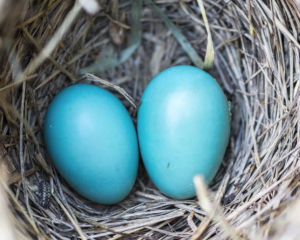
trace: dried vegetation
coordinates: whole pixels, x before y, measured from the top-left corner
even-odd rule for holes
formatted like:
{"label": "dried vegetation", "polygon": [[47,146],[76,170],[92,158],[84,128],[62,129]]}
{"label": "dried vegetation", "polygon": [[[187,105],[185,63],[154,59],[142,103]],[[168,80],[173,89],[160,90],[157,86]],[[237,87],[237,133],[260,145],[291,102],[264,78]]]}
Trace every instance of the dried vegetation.
{"label": "dried vegetation", "polygon": [[[298,239],[300,234],[299,221],[300,208],[299,193],[300,95],[299,83],[300,69],[299,58],[300,4],[298,0],[223,0],[213,1],[169,0],[119,1],[89,1],[37,0],[33,1],[0,0],[0,157],[7,174],[1,173],[0,192],[0,231],[0,239],[223,239]],[[60,90],[78,80],[85,72],[101,77],[94,84],[103,84],[102,78],[108,81],[105,86],[121,87],[114,90],[134,117],[135,108],[132,99],[137,106],[143,90],[152,77],[165,68],[181,64],[191,64],[206,68],[219,81],[232,104],[232,134],[229,148],[221,168],[215,180],[208,189],[199,178],[195,179],[199,202],[195,199],[184,201],[173,200],[165,197],[154,187],[141,165],[136,184],[130,196],[120,204],[112,206],[97,205],[77,195],[56,172],[46,154],[41,131],[45,112],[50,101]],[[49,182],[52,193],[49,206],[44,208],[39,205],[40,193],[37,187],[41,181]],[[203,3],[209,26],[201,13],[198,3]],[[89,82],[95,78],[88,74],[83,80]],[[213,58],[215,64],[210,68]]]}

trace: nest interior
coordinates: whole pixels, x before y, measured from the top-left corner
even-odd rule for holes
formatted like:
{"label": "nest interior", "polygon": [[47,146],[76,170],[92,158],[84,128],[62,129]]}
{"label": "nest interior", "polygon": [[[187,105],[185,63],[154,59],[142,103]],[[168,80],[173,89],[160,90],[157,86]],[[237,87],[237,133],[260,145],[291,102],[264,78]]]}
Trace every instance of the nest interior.
{"label": "nest interior", "polygon": [[[209,71],[217,80],[232,103],[232,127],[230,144],[222,165],[209,190],[204,185],[197,198],[183,201],[170,199],[160,193],[151,182],[141,164],[135,187],[125,201],[113,206],[105,206],[93,203],[76,194],[59,175],[47,157],[41,131],[45,112],[50,101],[59,91],[81,78],[84,73],[90,73],[124,89],[138,103],[144,89],[153,76],[171,66],[183,64],[192,65],[201,65],[210,41],[198,3],[190,0],[122,1],[77,1],[48,0],[42,1],[8,1],[0,1],[0,51],[1,55],[0,100],[0,154],[5,170],[1,176],[1,189],[0,209],[8,203],[10,211],[0,217],[1,221],[11,225],[0,231],[0,236],[13,236],[17,239],[267,239],[298,239],[300,221],[297,214],[300,210],[298,185],[299,149],[299,80],[300,68],[299,59],[300,3],[296,0],[261,0],[203,1],[214,47],[214,65]],[[51,189],[49,206],[42,208],[40,202],[41,194],[36,188],[41,182],[49,182]],[[132,115],[135,122],[134,108],[124,96],[114,91]],[[86,75],[85,81],[101,85],[93,75]]]}

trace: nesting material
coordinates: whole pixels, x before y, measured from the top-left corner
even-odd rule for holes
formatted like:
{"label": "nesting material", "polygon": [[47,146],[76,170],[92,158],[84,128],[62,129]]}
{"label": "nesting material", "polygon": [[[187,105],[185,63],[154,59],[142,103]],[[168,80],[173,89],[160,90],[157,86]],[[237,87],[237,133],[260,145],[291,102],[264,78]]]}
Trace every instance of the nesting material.
{"label": "nesting material", "polygon": [[[300,5],[298,0],[276,0],[272,1],[252,0],[215,1],[167,0],[123,1],[113,4],[109,1],[69,1],[57,0],[31,1],[1,0],[0,5],[0,72],[0,158],[7,175],[7,179],[1,179],[0,189],[1,193],[0,209],[7,209],[9,199],[11,214],[1,216],[1,221],[7,221],[7,232],[0,231],[0,239],[7,239],[5,234],[23,239],[232,239],[297,239],[300,233],[298,225],[299,200],[300,88],[299,39]],[[119,204],[111,206],[99,205],[85,199],[72,190],[54,168],[46,153],[42,133],[44,115],[49,103],[58,92],[87,74],[82,80],[110,89],[120,98],[136,122],[136,109],[132,101],[138,106],[142,92],[152,77],[168,67],[181,64],[205,66],[221,85],[232,105],[231,139],[223,164],[211,185],[207,187],[200,178],[195,178],[198,198],[182,201],[170,199],[161,194],[150,181],[142,165],[135,185],[129,197]],[[41,206],[39,185],[44,181],[49,182],[51,195],[48,206]],[[117,32],[122,29],[122,42],[117,44],[112,38]],[[207,21],[202,15],[205,10]],[[103,85],[103,79],[110,83]],[[94,76],[100,77],[100,82]],[[200,9],[198,3],[204,7]]]}

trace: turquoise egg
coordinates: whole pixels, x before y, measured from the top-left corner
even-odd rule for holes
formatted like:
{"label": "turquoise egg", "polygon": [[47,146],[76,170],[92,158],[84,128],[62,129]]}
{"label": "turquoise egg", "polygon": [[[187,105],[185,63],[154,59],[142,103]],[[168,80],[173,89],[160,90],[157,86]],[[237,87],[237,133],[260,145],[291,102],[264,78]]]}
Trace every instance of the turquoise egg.
{"label": "turquoise egg", "polygon": [[49,107],[46,114],[44,126],[44,138],[48,152],[56,168],[66,181],[79,193],[85,197],[95,202],[103,204],[113,204],[121,201],[129,194],[135,182],[137,174],[139,157],[138,144],[135,128],[130,116],[123,104],[110,92],[97,86],[86,84],[75,84],[63,90],[54,98]]}
{"label": "turquoise egg", "polygon": [[223,158],[229,141],[230,129],[229,111],[226,98],[221,88],[213,77],[204,71],[195,67],[189,66],[176,66],[163,71],[154,78],[145,89],[141,99],[141,105],[138,111],[138,136],[142,158],[146,169],[153,182],[161,192],[170,197],[177,199],[187,199],[195,196],[195,190],[193,182],[193,177],[199,174],[203,176],[207,184],[211,182],[217,172]]}

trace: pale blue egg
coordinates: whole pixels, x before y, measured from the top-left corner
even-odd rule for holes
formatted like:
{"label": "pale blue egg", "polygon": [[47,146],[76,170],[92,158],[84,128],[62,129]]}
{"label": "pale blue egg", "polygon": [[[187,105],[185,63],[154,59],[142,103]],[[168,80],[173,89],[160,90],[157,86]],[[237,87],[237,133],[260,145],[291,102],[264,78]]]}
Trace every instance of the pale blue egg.
{"label": "pale blue egg", "polygon": [[135,182],[137,174],[139,157],[137,137],[134,125],[130,116],[123,104],[110,92],[97,86],[86,84],[77,84],[66,88],[59,93],[52,101],[47,111],[44,126],[44,138],[48,152],[56,168],[66,181],[79,193],[89,199],[98,203],[107,204],[113,204],[122,201],[130,192]]}
{"label": "pale blue egg", "polygon": [[222,161],[229,140],[230,128],[229,112],[226,98],[221,88],[213,77],[204,71],[195,67],[189,66],[176,66],[163,71],[154,78],[145,89],[141,99],[141,105],[138,111],[138,133],[141,155],[148,174],[156,186],[167,196],[178,199],[187,199],[195,196],[195,189],[193,183],[193,177],[199,174],[203,176],[207,184],[211,182],[218,170]]}

